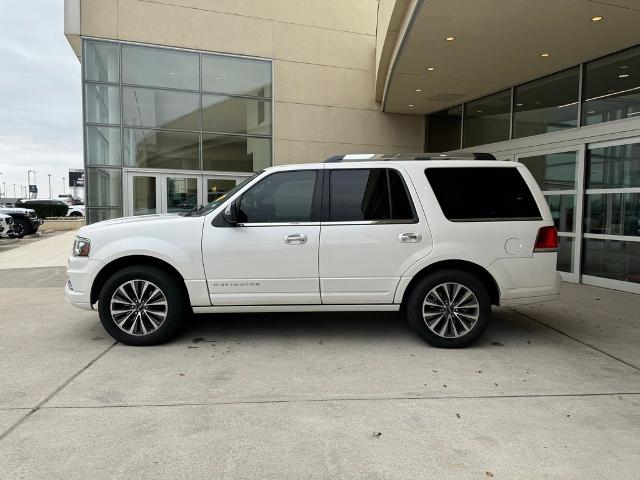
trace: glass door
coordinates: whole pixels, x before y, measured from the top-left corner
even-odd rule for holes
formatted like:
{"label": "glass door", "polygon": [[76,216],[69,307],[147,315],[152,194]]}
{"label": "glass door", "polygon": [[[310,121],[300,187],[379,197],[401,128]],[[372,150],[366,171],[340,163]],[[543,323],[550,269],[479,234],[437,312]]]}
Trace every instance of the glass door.
{"label": "glass door", "polygon": [[204,204],[208,203],[216,200],[227,193],[231,189],[244,179],[244,177],[211,176],[205,176],[203,180]]}
{"label": "glass door", "polygon": [[161,175],[162,189],[163,213],[177,213],[186,212],[191,210],[202,204],[199,192],[199,176],[173,175]]}
{"label": "glass door", "polygon": [[126,177],[127,207],[125,214],[131,216],[144,215],[160,213],[160,191],[158,187],[156,176],[147,174],[128,172]]}

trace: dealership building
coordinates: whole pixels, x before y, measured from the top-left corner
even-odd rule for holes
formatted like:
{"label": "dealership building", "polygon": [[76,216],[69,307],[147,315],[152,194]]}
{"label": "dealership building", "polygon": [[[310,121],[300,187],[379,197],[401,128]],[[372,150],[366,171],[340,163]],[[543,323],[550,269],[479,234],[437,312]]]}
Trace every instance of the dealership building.
{"label": "dealership building", "polygon": [[523,162],[533,172],[551,208],[560,236],[558,267],[565,280],[640,293],[640,2],[633,0],[494,1],[480,0],[65,0],[65,35],[82,65],[84,149],[88,222],[147,213],[178,212],[214,199],[250,174],[271,165],[316,162],[335,154],[476,151],[493,153],[498,160]]}

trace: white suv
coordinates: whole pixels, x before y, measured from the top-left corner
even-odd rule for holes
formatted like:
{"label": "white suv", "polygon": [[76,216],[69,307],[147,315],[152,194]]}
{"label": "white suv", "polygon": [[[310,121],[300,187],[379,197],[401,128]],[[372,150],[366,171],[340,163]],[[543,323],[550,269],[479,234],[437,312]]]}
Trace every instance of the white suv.
{"label": "white suv", "polygon": [[187,313],[307,311],[404,311],[411,326],[430,344],[440,347],[463,347],[477,340],[487,327],[492,305],[508,305],[552,300],[559,294],[561,281],[556,269],[557,234],[550,211],[531,173],[520,163],[491,160],[491,155],[479,154],[455,156],[422,154],[414,155],[347,155],[331,158],[323,163],[272,167],[259,172],[211,204],[182,215],[152,215],[107,221],[81,228],[69,259],[66,298],[74,305],[88,309],[97,308],[104,328],[116,339],[130,345],[153,345],[174,337]]}

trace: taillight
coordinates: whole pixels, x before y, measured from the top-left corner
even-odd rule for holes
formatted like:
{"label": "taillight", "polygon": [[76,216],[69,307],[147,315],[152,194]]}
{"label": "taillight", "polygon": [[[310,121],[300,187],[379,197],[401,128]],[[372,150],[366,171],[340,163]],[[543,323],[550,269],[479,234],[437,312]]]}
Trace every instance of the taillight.
{"label": "taillight", "polygon": [[557,251],[558,247],[558,237],[557,230],[555,226],[546,226],[539,229],[537,237],[534,248],[534,252],[550,252]]}

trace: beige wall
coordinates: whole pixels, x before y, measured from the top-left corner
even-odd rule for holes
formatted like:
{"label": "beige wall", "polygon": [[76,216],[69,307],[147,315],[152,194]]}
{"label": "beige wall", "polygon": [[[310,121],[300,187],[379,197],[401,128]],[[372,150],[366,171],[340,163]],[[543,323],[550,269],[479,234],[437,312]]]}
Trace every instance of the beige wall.
{"label": "beige wall", "polygon": [[264,57],[274,58],[274,100],[275,115],[274,138],[275,164],[319,161],[332,154],[360,152],[402,152],[423,151],[424,117],[382,113],[375,99],[376,37],[378,0],[80,0],[80,35]]}

